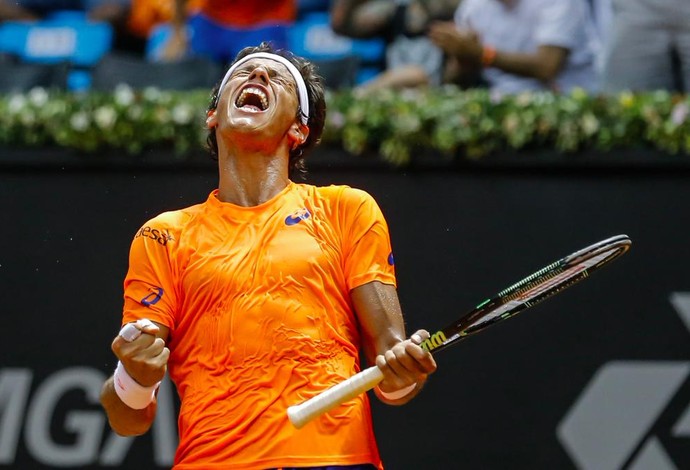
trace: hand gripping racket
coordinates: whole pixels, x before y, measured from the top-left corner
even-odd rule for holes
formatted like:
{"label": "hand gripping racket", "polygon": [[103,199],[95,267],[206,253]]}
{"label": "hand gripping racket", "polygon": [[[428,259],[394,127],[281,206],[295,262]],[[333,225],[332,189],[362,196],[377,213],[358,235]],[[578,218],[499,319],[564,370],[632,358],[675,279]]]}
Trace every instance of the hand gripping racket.
{"label": "hand gripping racket", "polygon": [[[617,258],[627,252],[631,245],[631,240],[625,235],[618,235],[599,242],[571,254],[541,269],[482,302],[455,322],[435,332],[421,344],[422,348],[430,352],[440,351],[475,333],[482,331],[490,326],[507,319],[558,293],[589,276],[592,272]],[[383,374],[378,367],[373,366],[332,387],[302,403],[288,408],[288,417],[295,427],[300,428],[314,418],[374,387],[383,379]]]}

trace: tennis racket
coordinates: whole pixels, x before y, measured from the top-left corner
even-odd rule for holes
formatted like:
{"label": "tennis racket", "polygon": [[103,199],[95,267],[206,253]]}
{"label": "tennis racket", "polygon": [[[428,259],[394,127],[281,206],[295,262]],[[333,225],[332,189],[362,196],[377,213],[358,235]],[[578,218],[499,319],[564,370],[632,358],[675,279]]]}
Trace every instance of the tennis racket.
{"label": "tennis racket", "polygon": [[[529,308],[586,278],[594,271],[626,253],[631,245],[631,240],[625,235],[619,235],[604,240],[577,251],[541,269],[482,302],[459,319],[444,328],[433,333],[421,344],[422,348],[430,352],[440,351],[467,337],[484,330],[490,326],[507,319]],[[373,366],[332,387],[302,403],[288,408],[288,417],[295,427],[300,428],[314,418],[374,387],[383,379],[383,374],[378,367]]]}

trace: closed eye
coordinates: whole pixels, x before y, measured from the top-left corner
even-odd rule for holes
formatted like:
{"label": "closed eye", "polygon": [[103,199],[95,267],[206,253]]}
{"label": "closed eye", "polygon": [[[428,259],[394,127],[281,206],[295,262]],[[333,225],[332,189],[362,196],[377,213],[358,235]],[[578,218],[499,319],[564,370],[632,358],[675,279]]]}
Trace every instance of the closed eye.
{"label": "closed eye", "polygon": [[[267,67],[266,69],[270,79],[282,83],[287,84],[292,83],[291,76],[284,73],[281,74],[277,69],[271,67]],[[240,68],[234,72],[233,76],[246,76],[250,74],[254,68],[250,66],[245,68]]]}
{"label": "closed eye", "polygon": [[250,71],[245,69],[243,70],[237,70],[233,75],[233,77],[247,76],[250,72]]}

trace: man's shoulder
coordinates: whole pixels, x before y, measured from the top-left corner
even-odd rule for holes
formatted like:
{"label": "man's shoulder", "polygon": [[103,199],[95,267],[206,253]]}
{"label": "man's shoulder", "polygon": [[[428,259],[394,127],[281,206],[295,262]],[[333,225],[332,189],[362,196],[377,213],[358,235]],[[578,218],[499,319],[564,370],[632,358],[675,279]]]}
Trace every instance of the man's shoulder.
{"label": "man's shoulder", "polygon": [[155,226],[172,230],[181,228],[185,225],[192,219],[203,211],[204,203],[200,203],[194,205],[162,212],[148,220],[146,224],[147,225]]}
{"label": "man's shoulder", "polygon": [[312,186],[315,195],[320,198],[334,202],[360,202],[364,200],[374,199],[367,191],[347,185],[343,185],[331,184],[333,185],[317,186]]}

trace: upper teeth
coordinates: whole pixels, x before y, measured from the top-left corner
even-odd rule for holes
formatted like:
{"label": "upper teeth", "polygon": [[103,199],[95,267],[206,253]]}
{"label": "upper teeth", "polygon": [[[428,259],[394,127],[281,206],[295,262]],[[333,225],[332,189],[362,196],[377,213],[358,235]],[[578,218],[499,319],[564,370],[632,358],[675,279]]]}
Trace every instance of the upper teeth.
{"label": "upper teeth", "polygon": [[259,97],[262,105],[262,109],[266,109],[268,106],[268,99],[265,93],[261,89],[253,87],[248,87],[242,91],[237,101],[238,106],[241,107],[245,104],[247,99],[249,95],[255,95]]}

